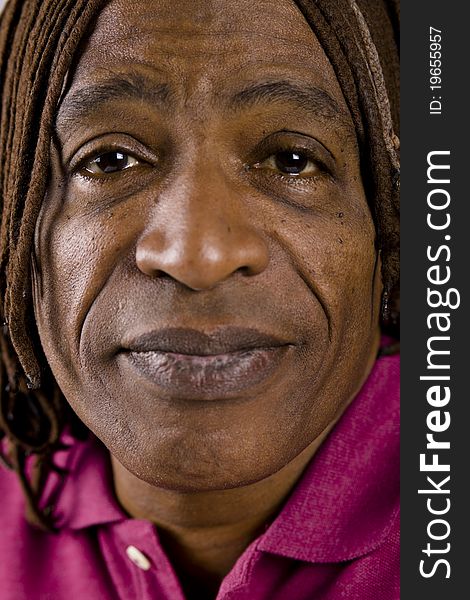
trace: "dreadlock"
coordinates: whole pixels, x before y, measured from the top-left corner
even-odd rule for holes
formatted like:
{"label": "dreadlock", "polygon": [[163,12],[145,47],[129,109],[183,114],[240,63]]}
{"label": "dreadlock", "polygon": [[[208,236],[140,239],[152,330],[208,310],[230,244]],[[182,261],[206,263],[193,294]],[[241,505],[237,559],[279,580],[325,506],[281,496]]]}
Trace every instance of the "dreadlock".
{"label": "dreadlock", "polygon": [[[40,508],[41,493],[49,473],[56,468],[52,459],[54,452],[61,448],[60,437],[65,425],[77,428],[76,419],[55,382],[42,353],[34,320],[31,285],[31,255],[35,225],[47,188],[50,163],[50,145],[55,116],[66,78],[82,41],[107,0],[10,0],[0,20],[0,190],[1,196],[0,251],[0,337],[0,451],[0,459],[18,474],[26,499],[28,520],[45,529],[54,530],[47,510]],[[377,231],[377,246],[381,253],[383,292],[382,318],[385,323],[396,323],[394,300],[397,295],[399,276],[398,202],[399,186],[397,122],[398,118],[398,65],[397,44],[398,0],[294,0],[319,40],[334,69],[353,119],[360,148],[364,184]]]}
{"label": "dreadlock", "polygon": [[51,136],[55,113],[66,76],[78,47],[93,20],[98,14],[104,2],[99,0],[10,0],[1,19],[0,40],[1,120],[0,125],[0,185],[2,204],[2,214],[0,230],[0,311],[3,324],[0,334],[1,353],[0,370],[0,429],[2,437],[8,436],[8,450],[3,453],[3,461],[18,473],[26,499],[29,520],[49,530],[52,526],[47,514],[39,509],[39,499],[49,471],[53,468],[52,455],[60,446],[60,435],[67,418],[67,406],[47,369],[41,378],[42,359],[33,320],[30,271],[31,251],[35,225],[48,182]]}

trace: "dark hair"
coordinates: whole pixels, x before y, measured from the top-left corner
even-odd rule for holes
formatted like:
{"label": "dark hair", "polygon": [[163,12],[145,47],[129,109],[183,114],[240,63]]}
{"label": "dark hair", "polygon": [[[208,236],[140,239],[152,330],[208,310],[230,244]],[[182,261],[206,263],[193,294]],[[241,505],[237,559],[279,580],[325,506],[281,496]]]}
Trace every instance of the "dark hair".
{"label": "dark hair", "polygon": [[[79,436],[79,422],[62,396],[43,356],[34,318],[31,287],[32,246],[36,222],[47,188],[50,169],[50,145],[56,113],[68,72],[73,67],[80,45],[107,0],[9,0],[0,20],[0,100],[1,112],[0,135],[0,186],[2,202],[0,233],[0,313],[3,324],[0,331],[0,439],[4,437],[2,460],[18,473],[27,501],[29,520],[46,529],[54,529],[47,513],[39,508],[39,501],[48,473],[55,468],[52,461],[53,453],[60,448],[60,435],[67,423]],[[398,200],[399,186],[397,125],[398,121],[398,45],[397,41],[398,7],[394,0],[344,0],[333,2],[326,0],[295,0],[323,47],[335,71],[353,119],[361,152],[361,161],[366,191],[377,232],[377,248],[381,251],[383,291],[382,315],[384,323],[394,326],[397,322],[394,305],[398,292],[399,270],[399,233]]]}

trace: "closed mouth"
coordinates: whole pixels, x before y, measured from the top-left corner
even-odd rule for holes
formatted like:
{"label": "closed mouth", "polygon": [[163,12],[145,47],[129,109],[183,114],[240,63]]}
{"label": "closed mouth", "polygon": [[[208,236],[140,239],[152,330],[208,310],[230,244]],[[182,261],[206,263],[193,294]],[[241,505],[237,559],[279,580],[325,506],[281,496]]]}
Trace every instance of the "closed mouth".
{"label": "closed mouth", "polygon": [[293,344],[274,336],[261,333],[255,330],[231,327],[223,327],[210,334],[188,329],[164,329],[143,334],[127,342],[121,352],[136,371],[173,397],[214,400],[230,396],[254,386],[267,379],[276,369]]}

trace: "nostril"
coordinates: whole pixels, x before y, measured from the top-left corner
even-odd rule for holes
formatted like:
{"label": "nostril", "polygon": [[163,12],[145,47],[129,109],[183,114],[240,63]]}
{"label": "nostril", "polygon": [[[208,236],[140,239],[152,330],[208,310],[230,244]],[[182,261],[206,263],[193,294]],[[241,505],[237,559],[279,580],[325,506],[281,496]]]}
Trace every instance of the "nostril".
{"label": "nostril", "polygon": [[152,276],[157,278],[161,280],[173,280],[174,278],[169,274],[162,270],[156,270],[153,274]]}

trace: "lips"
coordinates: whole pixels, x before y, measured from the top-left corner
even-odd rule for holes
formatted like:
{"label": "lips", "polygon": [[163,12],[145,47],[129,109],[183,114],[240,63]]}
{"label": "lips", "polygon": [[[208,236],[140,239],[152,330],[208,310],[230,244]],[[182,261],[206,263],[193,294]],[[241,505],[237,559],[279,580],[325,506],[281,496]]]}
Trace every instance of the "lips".
{"label": "lips", "polygon": [[121,352],[122,357],[134,371],[163,390],[171,397],[200,400],[211,400],[224,399],[263,382],[271,376],[292,347],[292,343],[274,336],[261,333],[255,330],[233,327],[223,327],[210,334],[195,330],[175,328],[149,332],[125,342],[124,347]]}

